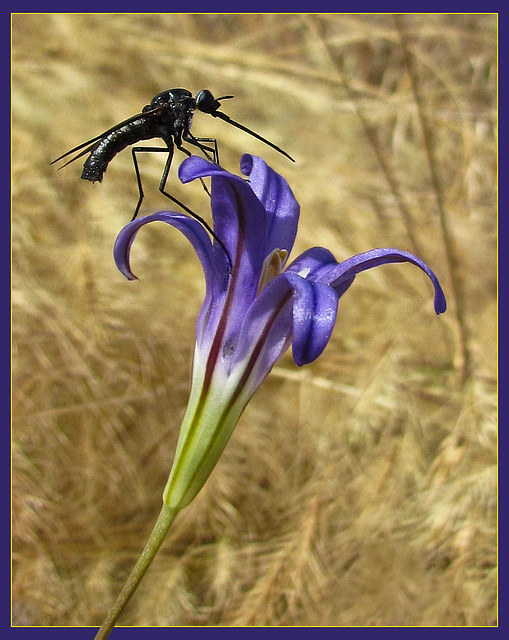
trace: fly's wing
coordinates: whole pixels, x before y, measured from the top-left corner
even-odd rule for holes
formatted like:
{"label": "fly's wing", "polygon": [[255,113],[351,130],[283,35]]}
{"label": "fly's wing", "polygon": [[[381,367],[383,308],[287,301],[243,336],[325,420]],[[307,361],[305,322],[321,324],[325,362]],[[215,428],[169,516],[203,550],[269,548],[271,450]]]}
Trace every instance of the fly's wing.
{"label": "fly's wing", "polygon": [[75,151],[80,150],[83,146],[92,142],[89,147],[86,148],[59,167],[61,169],[83,156],[91,152],[96,148],[100,141],[104,136],[109,134],[106,131],[103,135],[99,136],[88,141],[64,154],[49,164],[53,164],[58,161],[64,158]]}
{"label": "fly's wing", "polygon": [[145,117],[155,115],[161,111],[161,107],[157,107],[157,108],[137,114],[119,123],[95,137],[84,142],[63,154],[49,164],[53,164],[78,151],[83,150],[77,154],[60,167],[60,169],[64,167],[90,152],[92,152],[102,139],[122,127],[134,121],[142,116]]}

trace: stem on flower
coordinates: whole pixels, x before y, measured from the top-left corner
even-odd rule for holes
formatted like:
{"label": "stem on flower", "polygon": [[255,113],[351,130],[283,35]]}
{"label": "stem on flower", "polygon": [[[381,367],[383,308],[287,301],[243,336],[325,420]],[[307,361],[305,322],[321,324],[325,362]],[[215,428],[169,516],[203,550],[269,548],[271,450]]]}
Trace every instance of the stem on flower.
{"label": "stem on flower", "polygon": [[116,600],[108,613],[106,618],[95,637],[95,640],[102,640],[106,639],[114,627],[117,620],[120,615],[139,585],[166,536],[167,533],[179,510],[164,504],[148,540],[135,566]]}

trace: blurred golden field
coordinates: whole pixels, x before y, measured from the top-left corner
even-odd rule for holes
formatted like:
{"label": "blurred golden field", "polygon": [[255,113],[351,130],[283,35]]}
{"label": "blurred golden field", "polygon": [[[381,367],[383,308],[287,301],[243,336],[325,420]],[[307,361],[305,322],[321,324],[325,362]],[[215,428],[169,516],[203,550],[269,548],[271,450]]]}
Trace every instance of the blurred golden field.
{"label": "blurred golden field", "polygon": [[[131,259],[139,282],[127,282],[113,264],[112,247],[118,231],[130,220],[138,195],[130,151],[114,158],[101,185],[80,180],[81,160],[59,171],[48,163],[60,154],[139,111],[159,92],[174,86],[236,96],[222,110],[285,149],[297,160],[295,164],[243,132],[200,112],[194,116],[193,134],[218,138],[222,166],[237,173],[241,153],[259,154],[287,179],[301,205],[301,224],[294,255],[314,245],[327,246],[339,260],[378,246],[404,248],[426,261],[440,278],[448,300],[447,314],[434,315],[430,281],[411,265],[389,265],[359,275],[339,305],[338,322],[329,346],[315,363],[299,370],[288,353],[276,366],[248,406],[219,463],[199,497],[180,514],[140,588],[121,618],[121,625],[176,626],[497,625],[497,497],[497,16],[493,14],[422,15],[358,14],[18,14],[12,16],[12,112],[13,424],[12,441],[13,555],[12,624],[98,626],[134,564],[157,517],[187,399],[194,342],[194,323],[204,291],[201,267],[185,238],[165,225],[151,225],[138,234]],[[157,191],[163,164],[162,154],[143,154],[144,214],[171,206]],[[199,184],[179,185],[174,164],[168,190],[209,220],[209,200]]]}

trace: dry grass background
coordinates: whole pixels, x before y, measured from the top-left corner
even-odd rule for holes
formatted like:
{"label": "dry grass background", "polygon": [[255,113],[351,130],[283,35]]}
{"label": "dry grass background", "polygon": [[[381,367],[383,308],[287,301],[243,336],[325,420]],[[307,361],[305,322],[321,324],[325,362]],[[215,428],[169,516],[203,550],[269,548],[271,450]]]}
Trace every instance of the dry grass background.
{"label": "dry grass background", "polygon": [[[419,254],[441,278],[450,306],[440,319],[433,314],[431,288],[425,276],[409,265],[391,265],[360,275],[341,303],[338,323],[329,346],[317,362],[299,371],[287,354],[252,400],[204,491],[179,517],[145,580],[120,622],[126,625],[496,625],[496,125],[497,19],[495,15],[392,15],[30,14],[13,16],[13,624],[18,625],[98,625],[134,563],[157,516],[187,398],[196,314],[203,296],[202,270],[184,238],[161,224],[142,230],[133,249],[133,266],[141,281],[129,284],[114,267],[111,248],[117,233],[130,217],[138,195],[129,151],[116,156],[100,186],[80,181],[80,162],[58,171],[48,163],[61,153],[140,110],[157,93],[172,86],[236,96],[223,110],[280,145],[297,159],[296,165],[241,132],[201,113],[194,116],[194,135],[218,137],[223,165],[236,172],[241,152],[258,153],[287,178],[303,208],[296,253],[315,245],[328,246],[339,259],[378,246],[393,246]],[[156,191],[163,158],[142,158],[146,197],[143,214],[169,205]],[[199,185],[179,186],[173,172],[171,191],[208,217],[208,202]]]}

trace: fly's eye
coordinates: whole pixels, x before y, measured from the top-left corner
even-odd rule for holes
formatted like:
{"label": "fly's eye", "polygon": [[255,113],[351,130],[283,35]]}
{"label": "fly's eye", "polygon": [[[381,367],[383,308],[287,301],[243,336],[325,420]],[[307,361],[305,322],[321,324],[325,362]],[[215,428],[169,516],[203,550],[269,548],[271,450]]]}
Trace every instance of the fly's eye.
{"label": "fly's eye", "polygon": [[197,93],[196,98],[196,108],[201,111],[206,113],[210,113],[217,110],[220,106],[220,103],[217,101],[209,90],[202,90]]}

